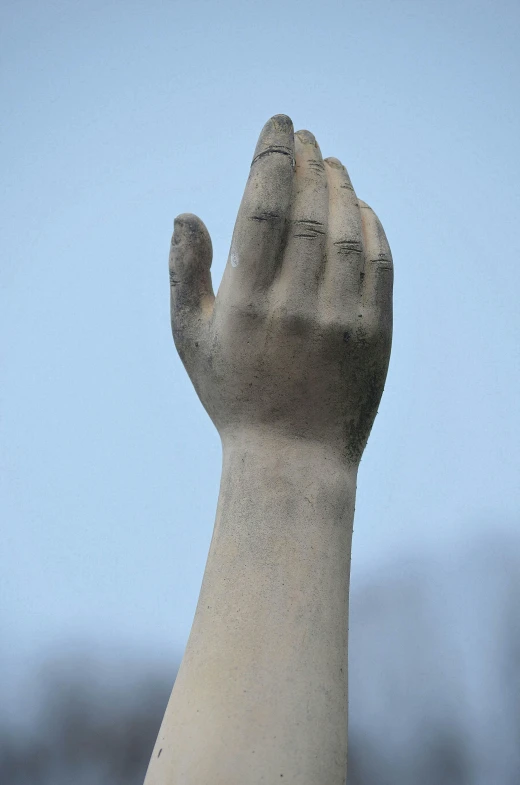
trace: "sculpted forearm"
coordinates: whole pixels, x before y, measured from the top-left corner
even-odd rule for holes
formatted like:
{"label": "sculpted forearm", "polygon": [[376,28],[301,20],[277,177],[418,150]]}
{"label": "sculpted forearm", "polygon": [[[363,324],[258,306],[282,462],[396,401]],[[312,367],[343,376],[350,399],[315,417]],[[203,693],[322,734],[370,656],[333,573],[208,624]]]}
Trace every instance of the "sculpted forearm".
{"label": "sculpted forearm", "polygon": [[[153,775],[146,784],[210,782],[219,785],[284,781],[306,785],[344,785],[346,773],[348,587],[356,474],[332,452],[314,444],[305,449],[298,442],[265,435],[261,441],[242,438],[225,445],[222,481],[215,528],[192,632],[171,699],[171,707],[153,753]],[[198,738],[199,755],[186,755]]]}

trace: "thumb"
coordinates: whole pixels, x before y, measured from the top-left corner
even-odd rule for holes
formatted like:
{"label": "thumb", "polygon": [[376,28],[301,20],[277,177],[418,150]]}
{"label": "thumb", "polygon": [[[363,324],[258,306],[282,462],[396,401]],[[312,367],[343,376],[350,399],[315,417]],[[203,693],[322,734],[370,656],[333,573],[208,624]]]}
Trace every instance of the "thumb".
{"label": "thumb", "polygon": [[213,306],[214,300],[210,269],[212,258],[212,243],[207,229],[203,222],[195,215],[187,213],[178,216],[174,222],[174,231],[171,243],[169,262],[172,325],[175,341],[183,334],[192,331],[202,319],[208,316]]}

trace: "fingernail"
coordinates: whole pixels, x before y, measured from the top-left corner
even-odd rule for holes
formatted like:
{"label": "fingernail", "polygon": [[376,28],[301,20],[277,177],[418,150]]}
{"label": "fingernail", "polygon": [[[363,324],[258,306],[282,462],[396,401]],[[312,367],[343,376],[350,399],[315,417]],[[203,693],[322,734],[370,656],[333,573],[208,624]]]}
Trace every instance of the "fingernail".
{"label": "fingernail", "polygon": [[301,130],[296,132],[296,135],[301,142],[305,144],[311,144],[317,147],[317,143],[313,134],[306,130]]}

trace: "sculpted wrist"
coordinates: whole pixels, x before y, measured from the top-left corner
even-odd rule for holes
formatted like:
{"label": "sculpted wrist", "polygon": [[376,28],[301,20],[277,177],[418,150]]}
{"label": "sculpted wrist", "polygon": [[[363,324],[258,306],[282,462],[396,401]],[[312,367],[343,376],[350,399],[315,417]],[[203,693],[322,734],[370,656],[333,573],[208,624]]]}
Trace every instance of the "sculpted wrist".
{"label": "sculpted wrist", "polygon": [[338,472],[347,475],[355,481],[359,465],[348,460],[347,452],[342,444],[286,435],[272,428],[255,427],[243,428],[236,430],[229,429],[221,433],[224,467],[229,456],[246,455],[262,457],[265,455],[269,456],[271,463],[275,458],[278,465],[308,467],[320,467],[320,471],[327,471],[327,467],[334,472]]}

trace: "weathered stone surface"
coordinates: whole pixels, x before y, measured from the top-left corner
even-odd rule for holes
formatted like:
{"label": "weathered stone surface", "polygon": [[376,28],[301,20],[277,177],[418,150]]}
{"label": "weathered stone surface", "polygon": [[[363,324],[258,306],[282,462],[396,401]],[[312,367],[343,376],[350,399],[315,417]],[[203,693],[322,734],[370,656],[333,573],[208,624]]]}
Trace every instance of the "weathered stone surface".
{"label": "weathered stone surface", "polygon": [[357,198],[345,167],[336,158],[323,159],[315,137],[308,131],[293,132],[292,120],[280,114],[270,119],[260,134],[233,235],[229,259],[217,297],[213,293],[210,271],[212,248],[206,226],[193,214],[176,218],[170,257],[172,324],[176,346],[198,394],[220,434],[223,447],[223,471],[216,521],[199,601],[188,645],[148,770],[146,785],[254,785],[281,781],[295,785],[345,785],[347,748],[347,652],[350,557],[357,470],[382,394],[390,353],[392,322],[392,260],[385,234],[374,212]]}

